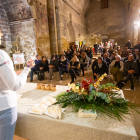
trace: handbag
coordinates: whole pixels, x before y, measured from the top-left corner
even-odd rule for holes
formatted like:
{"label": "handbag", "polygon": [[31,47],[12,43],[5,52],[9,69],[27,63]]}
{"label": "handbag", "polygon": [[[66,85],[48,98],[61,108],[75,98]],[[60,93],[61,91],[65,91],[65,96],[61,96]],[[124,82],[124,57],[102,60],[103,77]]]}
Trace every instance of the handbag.
{"label": "handbag", "polygon": [[39,74],[38,77],[39,82],[40,81],[44,80],[44,74]]}

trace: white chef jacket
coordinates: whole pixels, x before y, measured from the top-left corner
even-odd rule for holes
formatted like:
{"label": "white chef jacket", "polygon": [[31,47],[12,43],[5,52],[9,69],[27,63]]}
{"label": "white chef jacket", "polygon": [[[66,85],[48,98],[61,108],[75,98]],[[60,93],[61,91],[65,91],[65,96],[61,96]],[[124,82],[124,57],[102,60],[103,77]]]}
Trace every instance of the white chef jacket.
{"label": "white chef jacket", "polygon": [[13,63],[8,54],[4,51],[0,49],[0,111],[2,111],[17,106],[17,102],[16,91],[18,90],[26,83],[27,77],[28,74],[30,69],[26,67],[24,69],[21,74],[17,76],[17,75],[14,70]]}

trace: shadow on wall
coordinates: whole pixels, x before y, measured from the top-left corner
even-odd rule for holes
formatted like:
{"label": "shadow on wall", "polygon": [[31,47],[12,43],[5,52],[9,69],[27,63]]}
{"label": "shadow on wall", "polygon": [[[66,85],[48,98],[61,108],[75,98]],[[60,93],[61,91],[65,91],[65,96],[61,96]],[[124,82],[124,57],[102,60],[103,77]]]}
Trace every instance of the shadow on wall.
{"label": "shadow on wall", "polygon": [[75,33],[72,23],[72,15],[70,13],[70,21],[67,26],[68,28],[70,40],[70,42],[75,42],[76,38],[75,37]]}

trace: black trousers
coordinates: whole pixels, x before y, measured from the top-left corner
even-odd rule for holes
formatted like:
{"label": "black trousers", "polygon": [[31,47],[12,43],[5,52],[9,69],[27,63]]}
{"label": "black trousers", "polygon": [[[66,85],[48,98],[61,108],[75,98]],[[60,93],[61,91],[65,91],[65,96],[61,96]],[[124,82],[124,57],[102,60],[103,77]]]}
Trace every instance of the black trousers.
{"label": "black trousers", "polygon": [[70,68],[69,72],[71,75],[71,82],[74,83],[74,79],[76,79],[76,73],[77,69]]}
{"label": "black trousers", "polygon": [[84,77],[84,68],[88,65],[86,64],[81,64],[80,67],[82,71]]}
{"label": "black trousers", "polygon": [[128,72],[125,82],[126,82],[130,80],[131,86],[132,87],[134,87],[134,81],[133,83],[134,75],[129,73]]}

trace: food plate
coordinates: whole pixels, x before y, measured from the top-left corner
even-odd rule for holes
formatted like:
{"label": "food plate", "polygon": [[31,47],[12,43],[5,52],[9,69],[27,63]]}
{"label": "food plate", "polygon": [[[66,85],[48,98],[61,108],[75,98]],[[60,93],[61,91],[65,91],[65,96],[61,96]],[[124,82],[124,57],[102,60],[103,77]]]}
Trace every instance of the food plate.
{"label": "food plate", "polygon": [[44,104],[49,107],[50,106],[57,102],[55,98],[50,97],[46,97],[42,99],[41,102],[43,104]]}
{"label": "food plate", "polygon": [[42,115],[47,108],[48,107],[44,104],[40,103],[41,104],[37,104],[32,107],[28,112],[28,113],[33,114]]}
{"label": "food plate", "polygon": [[[59,112],[60,110],[59,115],[54,113],[50,114],[49,111],[49,109],[55,107],[55,106],[51,106],[51,107],[47,109],[44,113],[44,114],[56,119],[59,118],[61,118],[61,114],[65,111],[65,108],[61,108],[59,107],[60,108]],[[55,105],[57,106],[59,105]],[[53,116],[53,114],[54,114],[54,115]],[[57,107],[56,107],[56,108],[57,108]]]}

